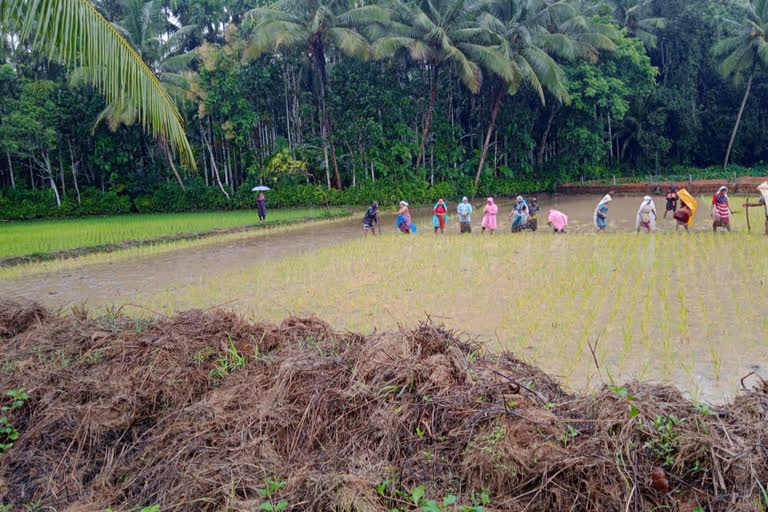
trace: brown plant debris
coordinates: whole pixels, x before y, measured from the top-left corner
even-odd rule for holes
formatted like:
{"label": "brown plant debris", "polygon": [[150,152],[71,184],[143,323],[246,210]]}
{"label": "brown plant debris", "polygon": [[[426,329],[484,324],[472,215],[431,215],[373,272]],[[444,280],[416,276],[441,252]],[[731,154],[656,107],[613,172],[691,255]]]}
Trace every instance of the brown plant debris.
{"label": "brown plant debris", "polygon": [[[458,504],[473,505],[484,492],[491,497],[484,510],[537,511],[603,511],[654,510],[757,511],[766,506],[759,486],[768,483],[768,387],[758,383],[725,406],[708,408],[689,402],[674,388],[637,383],[587,394],[568,393],[543,372],[508,353],[493,354],[447,330],[427,322],[414,329],[365,335],[336,331],[317,318],[289,317],[280,324],[248,323],[232,313],[193,311],[144,323],[116,314],[90,319],[82,312],[64,317],[48,313],[38,305],[0,302],[0,392],[24,388],[29,396],[22,406],[3,413],[20,435],[0,457],[0,502],[21,511],[30,502],[62,511],[126,510],[156,504],[164,511],[256,511],[264,501],[265,478],[282,479],[271,500],[287,502],[285,510],[361,511],[420,510],[425,501],[455,496]],[[0,405],[10,405],[11,397],[3,395]]]}

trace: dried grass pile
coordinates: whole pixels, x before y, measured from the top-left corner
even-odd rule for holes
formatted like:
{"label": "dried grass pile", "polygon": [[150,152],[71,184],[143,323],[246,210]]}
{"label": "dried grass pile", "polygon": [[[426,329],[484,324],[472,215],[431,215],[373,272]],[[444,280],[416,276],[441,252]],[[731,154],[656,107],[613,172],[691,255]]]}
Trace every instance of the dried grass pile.
{"label": "dried grass pile", "polygon": [[[589,395],[567,394],[551,377],[508,354],[486,354],[449,331],[425,322],[414,330],[363,335],[335,331],[319,319],[290,317],[279,325],[245,322],[232,313],[193,311],[145,324],[116,314],[90,320],[84,311],[65,317],[49,314],[37,305],[2,302],[0,306],[0,391],[25,387],[30,399],[6,416],[21,435],[0,458],[0,501],[22,511],[25,504],[38,502],[61,511],[100,511],[156,504],[169,511],[257,511],[264,502],[265,478],[280,477],[284,483],[269,499],[288,503],[286,510],[339,510],[358,511],[417,510],[428,501],[455,495],[459,504],[471,506],[484,489],[491,497],[484,510],[543,511],[607,511],[654,510],[759,511],[768,506],[759,485],[768,481],[768,386],[759,382],[728,405],[711,410],[688,402],[674,389],[635,383]],[[424,498],[410,494],[423,485]]]}

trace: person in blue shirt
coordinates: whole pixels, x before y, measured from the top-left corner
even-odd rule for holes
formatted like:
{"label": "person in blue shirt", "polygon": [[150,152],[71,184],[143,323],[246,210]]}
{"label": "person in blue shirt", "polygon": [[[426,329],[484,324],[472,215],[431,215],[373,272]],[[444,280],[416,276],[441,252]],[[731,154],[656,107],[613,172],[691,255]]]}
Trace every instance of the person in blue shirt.
{"label": "person in blue shirt", "polygon": [[471,233],[471,219],[472,207],[468,200],[469,199],[465,196],[459,204],[457,210],[459,217],[460,233]]}

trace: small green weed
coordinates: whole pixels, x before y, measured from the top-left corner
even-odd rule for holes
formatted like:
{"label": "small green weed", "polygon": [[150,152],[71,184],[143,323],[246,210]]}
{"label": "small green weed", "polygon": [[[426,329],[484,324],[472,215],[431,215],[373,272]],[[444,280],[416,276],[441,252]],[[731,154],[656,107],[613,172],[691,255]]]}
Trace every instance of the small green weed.
{"label": "small green weed", "polygon": [[608,386],[608,388],[615,393],[627,403],[629,407],[630,413],[630,419],[635,417],[640,413],[637,407],[631,403],[635,398],[634,396],[629,393],[627,389],[623,386]]}
{"label": "small green weed", "polygon": [[228,335],[229,348],[223,357],[217,359],[215,366],[210,373],[211,377],[215,380],[219,380],[230,373],[245,366],[247,362],[247,357],[239,353],[234,344],[231,337]]}
{"label": "small green weed", "polygon": [[[4,414],[0,418],[0,456],[14,445],[14,441],[18,439],[19,433],[11,424],[7,416]],[[29,397],[24,388],[6,391],[6,395],[12,397],[12,405],[2,406],[0,410],[4,413],[21,407]]]}
{"label": "small green weed", "polygon": [[658,416],[652,421],[653,430],[649,433],[652,437],[651,441],[647,442],[644,446],[652,451],[652,453],[661,460],[663,466],[668,467],[674,465],[679,443],[678,439],[678,435],[674,428],[684,422],[673,415],[667,416]]}
{"label": "small green weed", "polygon": [[573,442],[573,440],[581,433],[569,424],[567,425],[568,431],[564,433],[557,435],[556,438],[559,441],[566,447]]}
{"label": "small green weed", "polygon": [[278,475],[274,477],[268,477],[264,479],[265,486],[256,490],[265,500],[260,505],[260,510],[275,512],[280,511],[288,507],[288,501],[278,501],[276,494],[281,488],[285,486],[285,482],[282,481]]}
{"label": "small green weed", "polygon": [[[153,505],[151,506],[144,507],[140,509],[137,507],[130,509],[125,512],[158,512],[161,506],[157,505]],[[112,508],[108,508],[107,507],[106,512],[119,512],[119,511],[111,509]]]}

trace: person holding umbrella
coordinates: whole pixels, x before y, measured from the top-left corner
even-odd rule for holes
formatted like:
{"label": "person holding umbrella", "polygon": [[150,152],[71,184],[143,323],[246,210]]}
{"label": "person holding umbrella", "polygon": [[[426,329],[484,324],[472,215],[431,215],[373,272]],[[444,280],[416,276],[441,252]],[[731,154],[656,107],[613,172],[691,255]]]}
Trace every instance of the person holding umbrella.
{"label": "person holding umbrella", "polygon": [[262,222],[266,220],[266,197],[264,191],[270,190],[270,188],[265,186],[257,186],[251,190],[259,192],[257,199],[257,207],[259,218]]}

